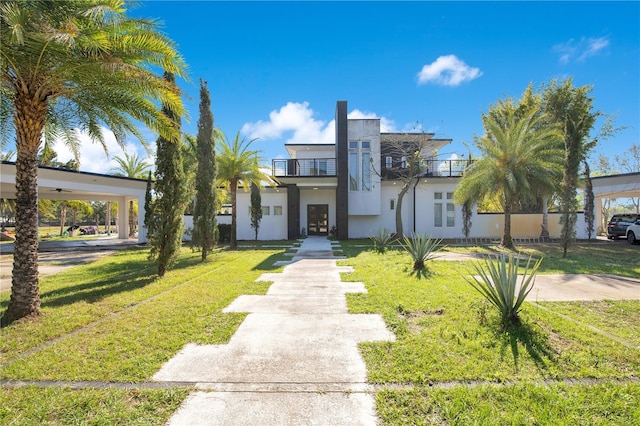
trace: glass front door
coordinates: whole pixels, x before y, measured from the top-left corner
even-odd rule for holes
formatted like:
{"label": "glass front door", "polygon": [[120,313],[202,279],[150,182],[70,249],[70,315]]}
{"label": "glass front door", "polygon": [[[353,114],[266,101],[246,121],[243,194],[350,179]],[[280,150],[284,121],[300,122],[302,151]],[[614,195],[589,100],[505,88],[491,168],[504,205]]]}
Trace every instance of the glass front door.
{"label": "glass front door", "polygon": [[328,235],[328,205],[307,205],[307,225],[308,235]]}

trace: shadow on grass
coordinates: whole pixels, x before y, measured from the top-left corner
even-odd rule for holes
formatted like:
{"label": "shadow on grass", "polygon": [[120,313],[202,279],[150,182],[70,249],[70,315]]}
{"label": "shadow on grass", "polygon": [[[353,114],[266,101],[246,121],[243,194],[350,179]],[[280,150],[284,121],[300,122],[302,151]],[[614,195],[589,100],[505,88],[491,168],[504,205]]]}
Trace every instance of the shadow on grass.
{"label": "shadow on grass", "polygon": [[540,371],[547,371],[549,364],[556,364],[555,352],[549,342],[548,336],[539,328],[529,323],[523,322],[517,325],[511,324],[506,329],[501,325],[496,325],[492,328],[496,331],[496,336],[502,343],[501,352],[503,357],[508,348],[510,348],[514,363],[516,373],[519,369],[520,353],[520,346],[524,347],[526,353]]}

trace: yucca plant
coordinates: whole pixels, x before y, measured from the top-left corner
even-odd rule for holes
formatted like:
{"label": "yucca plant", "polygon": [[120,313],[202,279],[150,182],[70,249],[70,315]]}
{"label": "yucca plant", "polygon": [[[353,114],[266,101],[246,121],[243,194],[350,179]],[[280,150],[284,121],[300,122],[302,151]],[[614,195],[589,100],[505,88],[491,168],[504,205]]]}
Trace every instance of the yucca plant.
{"label": "yucca plant", "polygon": [[390,232],[383,228],[378,230],[377,234],[368,237],[373,241],[374,245],[374,250],[381,254],[385,253],[389,245],[393,240],[393,236]]}
{"label": "yucca plant", "polygon": [[421,271],[425,269],[425,262],[436,257],[436,253],[443,248],[441,245],[443,239],[433,239],[425,234],[419,233],[412,233],[410,237],[404,236],[404,244],[401,244],[404,249],[410,254],[414,262],[413,269],[415,271]]}
{"label": "yucca plant", "polygon": [[532,257],[529,257],[521,277],[520,283],[518,283],[520,260],[518,256],[512,253],[508,255],[501,254],[494,259],[490,258],[484,261],[484,268],[481,262],[475,265],[475,271],[478,275],[465,276],[464,279],[498,309],[504,326],[511,324],[516,325],[520,323],[519,312],[524,301],[534,286],[535,276],[542,260],[538,259],[531,267]]}

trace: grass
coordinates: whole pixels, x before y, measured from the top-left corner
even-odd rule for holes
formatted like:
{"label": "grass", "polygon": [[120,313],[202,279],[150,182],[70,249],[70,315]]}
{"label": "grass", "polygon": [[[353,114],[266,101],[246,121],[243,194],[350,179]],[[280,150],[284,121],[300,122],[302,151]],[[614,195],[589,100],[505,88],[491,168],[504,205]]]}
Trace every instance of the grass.
{"label": "grass", "polygon": [[[220,344],[228,342],[246,314],[224,314],[220,311],[240,294],[264,294],[270,283],[255,281],[262,272],[277,270],[271,265],[282,258],[283,249],[256,249],[214,252],[206,263],[199,263],[200,255],[184,249],[177,265],[162,278],[155,276],[155,266],[147,262],[148,249],[128,249],[83,266],[79,266],[41,279],[42,317],[17,322],[0,330],[0,379],[120,382],[146,381],[169,359],[187,343]],[[0,424],[162,424],[185,397],[187,391],[178,389],[129,391],[114,389],[86,390],[23,388],[19,389],[0,388]],[[0,310],[4,310],[8,302],[9,292],[0,293]]]}
{"label": "grass", "polygon": [[188,393],[188,389],[146,390],[94,390],[90,389],[74,390],[67,388],[39,388],[34,386],[14,389],[0,388],[0,425],[104,425],[113,424],[142,425],[163,424],[178,407]]}
{"label": "grass", "polygon": [[[396,248],[381,254],[375,253],[369,240],[342,242],[343,253],[351,257],[338,263],[355,266],[354,273],[342,274],[345,281],[364,281],[369,293],[347,295],[349,310],[354,313],[380,313],[397,338],[397,342],[365,343],[360,346],[368,371],[368,380],[384,388],[376,394],[377,408],[383,424],[640,424],[640,350],[621,344],[617,339],[593,332],[593,326],[618,339],[640,347],[640,301],[560,302],[524,303],[521,327],[500,328],[498,315],[461,276],[472,270],[472,262],[429,261],[429,275],[412,277],[412,257]],[[147,249],[133,248],[40,279],[44,315],[0,329],[0,379],[86,381],[121,383],[146,381],[186,343],[226,344],[244,318],[244,314],[221,314],[221,310],[240,294],[265,294],[269,284],[255,281],[262,272],[279,270],[272,263],[285,259],[286,242],[255,243],[243,242],[241,251],[215,251],[207,262],[199,263],[200,255],[185,248],[177,265],[161,279],[155,275],[155,267],[146,261]],[[163,424],[184,399],[190,389],[83,389],[32,387],[17,388],[0,387],[0,424]],[[520,247],[525,254],[545,258],[538,273],[616,272],[631,277],[640,277],[640,262],[630,262],[640,251],[625,244],[587,244],[574,247],[564,260],[558,247],[549,244]],[[493,248],[449,248],[445,250],[467,253],[492,253]],[[7,306],[9,293],[0,293],[0,311]],[[566,380],[578,380],[578,384],[566,384]]]}
{"label": "grass", "polygon": [[[502,328],[499,315],[461,276],[473,272],[472,261],[454,262],[436,259],[430,262],[430,274],[422,279],[411,275],[412,257],[400,250],[389,250],[384,256],[356,241],[343,244],[343,250],[352,257],[338,263],[353,266],[355,272],[343,275],[343,281],[364,281],[369,293],[346,295],[351,313],[379,313],[397,337],[397,342],[362,343],[360,347],[368,369],[368,381],[389,387],[377,395],[377,409],[386,424],[639,424],[640,384],[637,380],[640,375],[640,301],[560,302],[525,303],[521,313],[522,325]],[[587,245],[574,248],[566,259],[562,259],[559,248],[548,245],[523,247],[522,252],[535,257],[544,257],[539,273],[578,272],[600,273],[613,271],[631,277],[640,277],[640,262],[628,262],[638,253],[637,248],[615,245]],[[433,389],[439,384],[471,383],[515,383],[506,387],[484,386],[473,388],[455,385],[450,389]],[[594,380],[605,381],[606,385],[561,385],[566,380]],[[492,248],[450,248],[446,250],[470,253],[492,253]],[[543,380],[558,384],[547,386],[535,384]],[[595,333],[591,327],[596,327],[611,336]],[[621,339],[637,347],[628,347],[615,339]],[[547,404],[558,399],[558,407],[551,408]],[[546,266],[548,252],[551,259]]]}

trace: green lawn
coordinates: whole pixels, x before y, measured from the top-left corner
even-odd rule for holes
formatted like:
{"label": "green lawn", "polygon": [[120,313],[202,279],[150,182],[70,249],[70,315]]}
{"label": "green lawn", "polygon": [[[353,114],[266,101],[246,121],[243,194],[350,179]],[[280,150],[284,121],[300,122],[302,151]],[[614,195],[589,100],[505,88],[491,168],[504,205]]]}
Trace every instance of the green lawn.
{"label": "green lawn", "polygon": [[[343,275],[344,281],[364,281],[369,293],[347,295],[351,313],[380,313],[398,341],[361,344],[370,380],[383,388],[376,396],[378,413],[385,424],[640,424],[640,350],[590,330],[593,326],[616,338],[640,347],[640,301],[564,302],[525,304],[522,327],[502,330],[492,309],[460,276],[471,271],[471,262],[430,261],[425,277],[410,276],[411,259],[396,249],[382,255],[373,252],[367,240],[345,242],[341,245],[349,258],[338,263],[355,266],[353,273]],[[287,242],[253,244],[243,242],[241,251],[216,251],[205,264],[199,262],[199,254],[184,248],[178,264],[161,279],[155,275],[155,267],[147,262],[147,249],[134,248],[40,279],[44,316],[0,329],[0,379],[129,382],[145,382],[186,343],[226,343],[244,319],[244,314],[221,314],[221,310],[240,294],[264,294],[270,283],[254,282],[262,272],[279,270],[272,263],[284,259]],[[14,389],[0,386],[0,424],[163,424],[182,401],[190,389],[84,389],[29,387]],[[570,272],[618,272],[631,277],[640,277],[640,262],[628,263],[640,250],[625,244],[584,245],[573,248],[565,260],[555,245],[534,245],[521,250],[537,257],[544,256],[541,273]],[[492,252],[491,248],[450,248],[446,250]],[[7,306],[9,293],[0,293],[0,311]]]}
{"label": "green lawn", "polygon": [[[344,281],[364,281],[369,293],[347,295],[349,310],[355,313],[380,313],[398,338],[396,342],[363,343],[361,348],[368,370],[369,381],[388,388],[378,394],[377,408],[385,424],[640,424],[640,301],[560,302],[525,303],[520,327],[502,328],[497,313],[461,276],[472,272],[472,262],[428,261],[428,273],[421,278],[410,275],[412,264],[410,257],[400,250],[391,250],[382,255],[364,247],[365,241],[351,241],[342,245],[349,258],[338,263],[354,266],[354,272],[342,275]],[[560,248],[553,245],[534,245],[521,248],[523,253],[544,258],[540,273],[610,273],[614,271],[629,277],[640,277],[640,251],[635,247],[617,244],[586,244],[574,247],[566,259],[562,258]],[[492,253],[496,248],[450,248],[449,251]],[[568,378],[580,382],[598,379],[598,385],[563,385]],[[464,383],[487,383],[470,389]],[[595,327],[611,336],[596,333],[589,327]],[[620,339],[636,347],[625,346],[615,339]],[[507,386],[496,386],[491,383],[513,383]],[[548,407],[549,401],[555,401],[553,407]]]}

